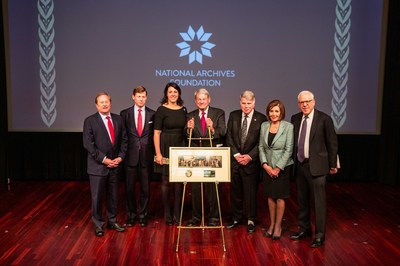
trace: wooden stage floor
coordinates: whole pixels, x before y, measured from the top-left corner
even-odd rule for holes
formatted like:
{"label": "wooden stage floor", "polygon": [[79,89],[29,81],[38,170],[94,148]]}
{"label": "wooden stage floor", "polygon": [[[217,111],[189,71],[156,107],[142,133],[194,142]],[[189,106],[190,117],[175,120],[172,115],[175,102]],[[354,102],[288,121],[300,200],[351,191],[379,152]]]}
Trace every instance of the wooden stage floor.
{"label": "wooden stage floor", "polygon": [[[263,236],[263,228],[268,225],[268,215],[265,197],[260,189],[258,195],[258,220],[257,229],[254,234],[248,234],[245,226],[230,230],[224,229],[226,253],[223,249],[220,229],[181,229],[181,236],[178,253],[175,249],[178,230],[176,226],[166,226],[162,218],[163,210],[160,200],[160,182],[152,182],[151,187],[152,196],[150,205],[149,222],[147,227],[133,226],[122,233],[106,230],[103,238],[96,237],[90,215],[90,193],[88,181],[55,181],[51,182],[15,182],[0,189],[0,265],[249,265],[399,265],[400,259],[400,187],[367,183],[328,183],[328,219],[326,241],[323,247],[316,249],[309,248],[311,238],[297,242],[289,239],[289,235],[297,230],[297,206],[295,198],[295,186],[292,182],[292,196],[287,202],[284,224],[284,233],[280,241],[274,241]],[[223,184],[220,194],[223,219],[225,226],[229,215],[229,184]],[[123,183],[120,183],[119,220],[121,224],[125,222],[124,196]],[[185,199],[184,220],[190,219],[190,190]]]}

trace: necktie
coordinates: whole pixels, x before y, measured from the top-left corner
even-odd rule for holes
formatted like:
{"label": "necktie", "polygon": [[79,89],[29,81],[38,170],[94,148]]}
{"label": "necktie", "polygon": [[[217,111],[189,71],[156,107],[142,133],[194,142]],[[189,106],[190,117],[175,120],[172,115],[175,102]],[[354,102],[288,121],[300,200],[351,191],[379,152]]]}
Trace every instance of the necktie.
{"label": "necktie", "polygon": [[138,110],[138,114],[137,125],[137,129],[139,137],[142,135],[142,116],[141,111],[143,110],[139,109]]}
{"label": "necktie", "polygon": [[202,114],[201,119],[202,135],[204,136],[206,132],[206,126],[207,128],[206,124],[205,113],[203,110]]}
{"label": "necktie", "polygon": [[247,135],[247,121],[248,115],[246,114],[243,120],[241,130],[241,147],[243,148]]}
{"label": "necktie", "polygon": [[112,144],[114,144],[114,130],[111,120],[109,116],[106,117],[106,118],[108,121],[108,127],[111,139]]}
{"label": "necktie", "polygon": [[300,136],[298,144],[297,157],[299,161],[299,162],[303,162],[305,158],[304,148],[305,144],[306,133],[307,129],[307,122],[308,116],[305,116],[303,122],[301,129]]}

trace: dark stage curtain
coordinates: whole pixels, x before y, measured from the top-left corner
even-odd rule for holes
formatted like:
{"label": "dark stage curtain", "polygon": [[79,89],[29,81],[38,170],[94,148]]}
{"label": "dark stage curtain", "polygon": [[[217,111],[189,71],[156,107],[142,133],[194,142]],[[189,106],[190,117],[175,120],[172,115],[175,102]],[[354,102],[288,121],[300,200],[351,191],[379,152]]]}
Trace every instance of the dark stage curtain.
{"label": "dark stage curtain", "polygon": [[[389,2],[389,10],[387,40],[382,117],[382,135],[339,135],[339,150],[342,169],[339,174],[330,179],[339,181],[378,182],[392,184],[400,184],[400,130],[398,124],[400,120],[400,104],[397,102],[400,96],[400,1],[393,0]],[[0,30],[1,39],[0,44],[1,55],[0,68],[1,81],[0,110],[0,181],[3,185],[9,177],[12,180],[80,180],[87,179],[86,170],[86,153],[82,146],[82,133],[27,133],[7,132],[7,101],[3,24]],[[365,114],[365,119],[368,119],[368,114]]]}

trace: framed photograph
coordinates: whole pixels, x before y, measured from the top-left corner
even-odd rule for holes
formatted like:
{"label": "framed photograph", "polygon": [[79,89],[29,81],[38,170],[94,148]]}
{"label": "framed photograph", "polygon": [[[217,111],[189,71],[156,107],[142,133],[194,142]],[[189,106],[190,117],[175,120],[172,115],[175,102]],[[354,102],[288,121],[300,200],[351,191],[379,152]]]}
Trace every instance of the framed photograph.
{"label": "framed photograph", "polygon": [[170,147],[170,154],[169,161],[170,165],[169,170],[169,176],[170,182],[230,182],[230,147]]}

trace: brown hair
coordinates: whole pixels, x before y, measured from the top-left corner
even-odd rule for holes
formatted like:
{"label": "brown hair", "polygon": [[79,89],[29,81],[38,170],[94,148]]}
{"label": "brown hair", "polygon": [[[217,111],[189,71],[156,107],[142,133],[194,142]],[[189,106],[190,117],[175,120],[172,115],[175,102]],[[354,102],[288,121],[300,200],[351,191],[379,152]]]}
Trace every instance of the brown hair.
{"label": "brown hair", "polygon": [[147,91],[145,87],[141,86],[138,86],[134,88],[132,94],[135,95],[137,93],[141,93],[145,92],[147,96]]}
{"label": "brown hair", "polygon": [[267,105],[266,112],[267,119],[270,120],[269,116],[269,112],[273,107],[278,106],[280,110],[280,115],[279,120],[283,120],[285,117],[285,109],[284,105],[281,101],[276,99],[277,100],[273,100]]}
{"label": "brown hair", "polygon": [[98,97],[102,96],[103,95],[107,96],[108,97],[110,102],[111,102],[111,98],[109,94],[105,92],[101,92],[97,94],[95,100],[95,104],[97,104],[97,101]]}

